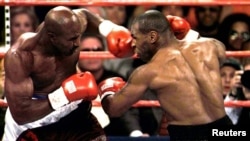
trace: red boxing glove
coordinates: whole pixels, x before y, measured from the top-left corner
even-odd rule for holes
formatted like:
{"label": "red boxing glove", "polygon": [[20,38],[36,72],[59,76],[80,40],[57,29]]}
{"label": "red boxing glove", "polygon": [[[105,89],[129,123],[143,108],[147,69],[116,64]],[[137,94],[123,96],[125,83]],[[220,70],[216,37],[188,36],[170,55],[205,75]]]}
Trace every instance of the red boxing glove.
{"label": "red boxing glove", "polygon": [[101,84],[98,85],[99,89],[100,93],[99,93],[101,100],[105,97],[109,95],[111,95],[120,90],[126,83],[127,82],[123,81],[123,79],[119,77],[111,77],[113,78],[109,78],[99,83]]}
{"label": "red boxing glove", "polygon": [[190,29],[190,24],[184,19],[180,17],[176,16],[169,15],[165,17],[168,19],[166,20],[168,20],[176,38],[180,40],[184,38]]}
{"label": "red boxing glove", "polygon": [[82,99],[84,100],[88,100],[88,101],[92,100],[96,98],[98,94],[98,89],[94,76],[89,72],[85,72],[81,73],[75,74],[64,80],[60,88],[56,90],[48,95],[49,100],[53,109],[57,109],[70,102]]}
{"label": "red boxing glove", "polygon": [[114,29],[107,37],[107,43],[109,51],[115,56],[119,58],[130,57],[134,54],[134,52],[131,46],[132,40],[132,38],[129,31],[118,29]]}
{"label": "red boxing glove", "polygon": [[176,16],[169,15],[165,17],[168,19],[166,20],[168,20],[176,38],[180,40],[185,40],[189,41],[196,40],[199,38],[199,33],[193,30],[191,30],[190,24],[184,19],[180,17]]}
{"label": "red boxing glove", "polygon": [[129,30],[122,26],[117,25],[107,20],[104,20],[99,26],[99,30],[102,35],[106,37],[107,41],[108,48],[111,53],[115,56],[119,58],[130,57],[134,54],[134,51],[131,46],[132,42],[132,38]]}

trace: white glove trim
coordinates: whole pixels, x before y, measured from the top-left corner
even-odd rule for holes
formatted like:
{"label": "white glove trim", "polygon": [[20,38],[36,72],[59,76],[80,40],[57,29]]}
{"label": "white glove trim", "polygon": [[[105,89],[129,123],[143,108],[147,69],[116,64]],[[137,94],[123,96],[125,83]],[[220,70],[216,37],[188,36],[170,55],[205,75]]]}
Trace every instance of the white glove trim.
{"label": "white glove trim", "polygon": [[116,93],[112,91],[106,91],[108,92],[104,92],[101,96],[100,98],[102,102],[103,98],[104,98],[109,95],[112,95]]}
{"label": "white glove trim", "polygon": [[110,32],[112,31],[115,26],[118,26],[112,22],[108,20],[104,20],[104,21],[100,23],[98,29],[99,27],[99,30],[100,34],[104,36],[105,37],[107,37]]}
{"label": "white glove trim", "polygon": [[191,29],[190,29],[186,35],[182,40],[189,41],[193,41],[198,39],[199,37],[199,33],[198,32]]}
{"label": "white glove trim", "polygon": [[101,91],[105,90],[105,89],[114,87],[113,83],[106,83],[108,84],[103,84],[105,85],[101,86]]}
{"label": "white glove trim", "polygon": [[64,91],[62,87],[59,88],[53,92],[48,95],[48,98],[53,109],[55,110],[69,103],[69,101],[65,95]]}

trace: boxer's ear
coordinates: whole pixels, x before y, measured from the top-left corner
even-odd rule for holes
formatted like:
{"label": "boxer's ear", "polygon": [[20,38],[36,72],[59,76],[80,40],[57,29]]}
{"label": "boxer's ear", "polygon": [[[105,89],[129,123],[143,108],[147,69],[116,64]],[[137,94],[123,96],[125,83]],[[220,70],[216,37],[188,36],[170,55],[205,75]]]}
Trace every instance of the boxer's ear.
{"label": "boxer's ear", "polygon": [[55,42],[56,41],[56,37],[54,33],[52,32],[48,32],[47,34],[49,38],[51,41],[51,42]]}
{"label": "boxer's ear", "polygon": [[150,31],[148,35],[149,42],[153,44],[154,43],[158,40],[159,37],[157,32],[155,31]]}

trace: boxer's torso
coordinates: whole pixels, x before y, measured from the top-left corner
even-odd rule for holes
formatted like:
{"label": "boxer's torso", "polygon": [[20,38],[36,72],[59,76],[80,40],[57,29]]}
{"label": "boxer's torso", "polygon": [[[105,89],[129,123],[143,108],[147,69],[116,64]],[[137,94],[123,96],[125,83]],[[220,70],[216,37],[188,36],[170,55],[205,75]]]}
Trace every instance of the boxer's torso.
{"label": "boxer's torso", "polygon": [[79,51],[77,48],[72,55],[65,56],[61,55],[51,55],[46,53],[46,50],[47,46],[43,46],[35,43],[37,39],[37,35],[32,37],[28,39],[24,39],[23,44],[21,45],[16,49],[18,53],[22,56],[23,62],[31,65],[27,71],[28,74],[32,80],[34,87],[34,93],[38,94],[42,94],[49,93],[53,91],[59,87],[63,81],[64,80],[73,74],[76,73],[76,64],[79,58]]}

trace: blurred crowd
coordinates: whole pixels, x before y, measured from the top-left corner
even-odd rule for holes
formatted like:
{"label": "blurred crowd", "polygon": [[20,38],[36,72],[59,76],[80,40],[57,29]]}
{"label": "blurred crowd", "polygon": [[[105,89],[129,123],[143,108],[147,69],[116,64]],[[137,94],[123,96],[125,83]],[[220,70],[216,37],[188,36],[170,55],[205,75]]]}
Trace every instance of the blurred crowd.
{"label": "blurred crowd", "polygon": [[[169,5],[159,6],[111,6],[101,7],[93,6],[83,7],[115,23],[130,28],[130,23],[134,17],[149,9],[155,9],[160,11],[166,15],[173,15],[185,18],[193,29],[199,32],[201,36],[215,38],[224,43],[226,47],[226,51],[243,51],[250,50],[250,20],[249,13],[233,9],[232,6],[213,5],[209,6],[175,6]],[[108,136],[129,136],[133,137],[162,136],[167,135],[167,132],[161,133],[162,128],[161,123],[164,117],[164,113],[160,107],[133,107],[121,117],[117,118],[109,118],[103,111],[101,107],[97,108],[93,106],[92,111],[96,116],[103,127]],[[226,61],[222,63],[220,67],[223,90],[222,95],[226,101],[231,100],[250,100],[250,78],[250,57],[228,57]],[[89,71],[94,74],[97,83],[109,77],[118,76],[126,80],[133,70],[137,67],[144,64],[140,59],[126,58],[115,59],[84,59],[79,61],[76,67],[79,72],[84,71]],[[10,8],[10,15],[11,45],[22,33],[29,32],[35,32],[38,26],[46,14],[54,6],[37,6],[27,7],[17,6]],[[100,35],[89,33],[83,33],[81,38],[80,51],[103,51],[107,50],[105,39]],[[250,108],[246,107],[224,107],[227,113],[235,125],[250,124]],[[0,87],[1,97],[4,100],[4,76],[3,59],[1,59]],[[0,37],[0,45],[4,49],[5,33],[5,29],[4,22],[1,22]],[[145,100],[156,100],[156,96],[153,91],[148,90],[142,99]],[[0,128],[3,128],[4,122],[4,115],[5,109],[1,107],[0,114]],[[4,15],[4,7],[1,7],[0,15]],[[5,16],[0,18],[4,21]],[[99,96],[96,101],[100,100]],[[78,7],[70,7],[73,9]]]}

